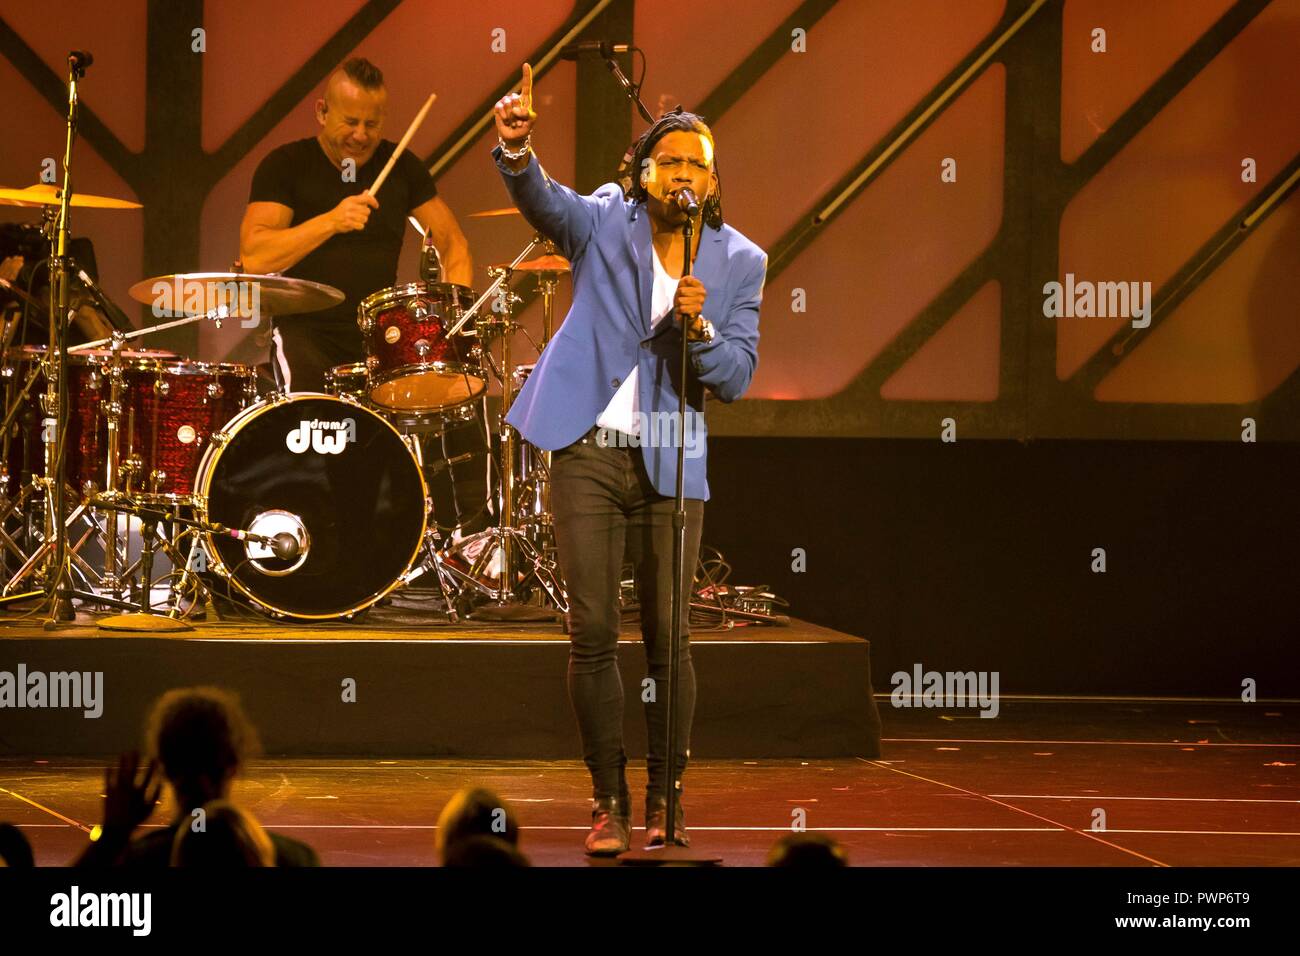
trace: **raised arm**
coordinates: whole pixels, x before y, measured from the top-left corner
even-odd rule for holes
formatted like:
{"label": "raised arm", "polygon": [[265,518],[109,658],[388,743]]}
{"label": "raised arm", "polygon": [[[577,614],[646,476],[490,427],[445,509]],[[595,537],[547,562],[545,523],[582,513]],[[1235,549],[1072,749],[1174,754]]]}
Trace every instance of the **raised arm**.
{"label": "raised arm", "polygon": [[513,202],[531,225],[556,244],[562,254],[572,260],[579,256],[593,232],[598,208],[611,197],[599,192],[590,197],[581,196],[575,191],[552,180],[542,169],[531,149],[530,138],[537,116],[533,108],[531,66],[524,64],[521,92],[509,94],[496,103],[494,117],[500,143],[493,153]]}

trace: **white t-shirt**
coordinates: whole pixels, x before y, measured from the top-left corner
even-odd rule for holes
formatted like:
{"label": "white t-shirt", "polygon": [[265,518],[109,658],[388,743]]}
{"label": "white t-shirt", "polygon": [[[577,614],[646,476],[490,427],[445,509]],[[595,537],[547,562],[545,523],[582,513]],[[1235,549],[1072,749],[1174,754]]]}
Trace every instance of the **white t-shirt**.
{"label": "white t-shirt", "polygon": [[[638,376],[638,366],[634,365],[596,422],[597,426],[636,436],[640,435]],[[652,258],[654,269],[651,309],[651,330],[668,316],[672,308],[673,300],[679,281],[667,273],[652,245]]]}

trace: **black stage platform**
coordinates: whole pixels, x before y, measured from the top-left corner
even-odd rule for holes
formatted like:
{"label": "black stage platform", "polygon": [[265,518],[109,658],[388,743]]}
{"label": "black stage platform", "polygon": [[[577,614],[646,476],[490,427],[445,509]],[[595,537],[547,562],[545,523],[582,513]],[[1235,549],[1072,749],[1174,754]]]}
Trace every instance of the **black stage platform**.
{"label": "black stage platform", "polygon": [[[569,758],[578,753],[577,733],[565,688],[568,642],[560,624],[440,624],[432,613],[408,603],[376,608],[353,623],[304,624],[257,619],[200,621],[192,632],[156,636],[102,631],[88,614],[52,632],[10,610],[0,621],[0,671],[103,672],[104,712],[91,720],[77,710],[0,710],[0,755],[103,755],[137,747],[150,702],[169,688],[211,683],[237,692],[259,729],[266,753],[287,755],[434,756],[533,759]],[[699,758],[879,757],[879,716],[872,695],[868,641],[797,620],[786,627],[749,625],[722,630],[691,629],[699,699],[692,745]],[[619,659],[625,687],[627,745],[633,754],[646,752],[642,700],[645,661],[635,623],[625,624]],[[355,686],[354,703],[343,699],[349,686]]]}

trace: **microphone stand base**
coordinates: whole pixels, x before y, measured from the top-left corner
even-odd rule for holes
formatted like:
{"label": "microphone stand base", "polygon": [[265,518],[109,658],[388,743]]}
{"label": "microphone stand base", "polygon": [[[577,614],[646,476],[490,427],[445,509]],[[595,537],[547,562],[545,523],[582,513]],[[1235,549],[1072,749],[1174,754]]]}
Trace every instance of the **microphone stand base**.
{"label": "microphone stand base", "polygon": [[98,622],[98,627],[103,630],[146,632],[180,632],[196,630],[190,624],[164,615],[139,612],[108,616]]}
{"label": "microphone stand base", "polygon": [[684,866],[711,866],[720,864],[723,860],[721,856],[696,849],[675,845],[665,845],[629,850],[617,856],[619,865],[646,866],[661,866],[665,865]]}
{"label": "microphone stand base", "polygon": [[47,621],[47,625],[56,627],[61,623],[75,621],[76,614],[71,597],[64,591],[60,589],[53,597],[50,615]]}

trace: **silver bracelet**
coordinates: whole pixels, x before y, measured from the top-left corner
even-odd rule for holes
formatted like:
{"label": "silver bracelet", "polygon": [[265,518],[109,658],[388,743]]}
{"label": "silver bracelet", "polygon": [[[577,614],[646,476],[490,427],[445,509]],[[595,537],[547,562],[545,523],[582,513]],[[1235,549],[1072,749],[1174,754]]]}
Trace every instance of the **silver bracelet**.
{"label": "silver bracelet", "polygon": [[511,151],[502,138],[498,140],[502,155],[505,158],[512,161],[517,161],[525,158],[531,149],[531,133],[525,139],[518,151]]}

